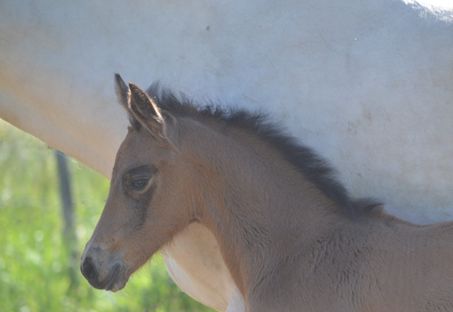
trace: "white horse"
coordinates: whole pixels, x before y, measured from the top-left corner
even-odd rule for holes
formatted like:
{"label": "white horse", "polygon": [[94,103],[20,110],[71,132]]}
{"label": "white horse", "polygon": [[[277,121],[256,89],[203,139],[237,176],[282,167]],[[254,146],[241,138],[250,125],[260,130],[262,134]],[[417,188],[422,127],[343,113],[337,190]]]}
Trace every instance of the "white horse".
{"label": "white horse", "polygon": [[[0,117],[109,176],[116,151],[125,134],[126,123],[114,97],[111,80],[114,70],[142,85],[158,80],[173,90],[179,90],[200,101],[221,98],[225,104],[266,111],[339,169],[340,178],[355,196],[373,196],[386,203],[390,211],[412,221],[427,222],[449,218],[453,215],[453,169],[451,135],[453,131],[453,30],[451,11],[435,10],[440,18],[420,7],[393,0],[363,0],[341,1],[313,0],[273,2],[235,0],[226,2],[138,1],[131,3],[115,1],[102,5],[96,2],[0,2]],[[219,253],[216,241],[204,227],[191,226],[163,250],[170,275],[183,290],[199,301],[218,310],[242,310],[241,297]]]}

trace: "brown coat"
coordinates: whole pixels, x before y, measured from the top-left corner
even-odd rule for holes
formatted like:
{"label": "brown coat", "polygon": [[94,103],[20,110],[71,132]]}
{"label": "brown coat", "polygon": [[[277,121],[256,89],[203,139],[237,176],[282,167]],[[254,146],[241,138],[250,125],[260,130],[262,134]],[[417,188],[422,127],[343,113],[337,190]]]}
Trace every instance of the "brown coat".
{"label": "brown coat", "polygon": [[241,112],[230,113],[209,109],[201,111],[186,103],[181,104],[174,96],[164,94],[157,102],[134,85],[127,86],[118,79],[118,89],[121,101],[130,115],[131,128],[118,153],[112,177],[110,193],[102,216],[84,253],[82,271],[93,286],[113,290],[121,289],[133,273],[176,234],[195,221],[207,227],[215,236],[226,264],[243,298],[247,311],[314,311],[376,312],[453,311],[453,223],[424,226],[416,226],[386,215],[374,203],[351,200],[344,188],[332,178],[330,169],[309,149],[299,145],[267,123],[260,117]]}

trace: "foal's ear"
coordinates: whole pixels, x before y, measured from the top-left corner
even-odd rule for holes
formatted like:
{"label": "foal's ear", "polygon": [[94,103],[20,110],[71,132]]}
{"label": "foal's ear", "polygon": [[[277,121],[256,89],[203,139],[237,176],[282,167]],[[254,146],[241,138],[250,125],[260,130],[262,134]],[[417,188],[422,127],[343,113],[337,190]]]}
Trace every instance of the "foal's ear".
{"label": "foal's ear", "polygon": [[128,99],[128,109],[136,120],[156,138],[156,139],[163,140],[168,143],[171,143],[168,134],[168,121],[173,124],[174,119],[171,115],[162,111],[159,107],[156,102],[137,86],[129,82],[130,95]]}

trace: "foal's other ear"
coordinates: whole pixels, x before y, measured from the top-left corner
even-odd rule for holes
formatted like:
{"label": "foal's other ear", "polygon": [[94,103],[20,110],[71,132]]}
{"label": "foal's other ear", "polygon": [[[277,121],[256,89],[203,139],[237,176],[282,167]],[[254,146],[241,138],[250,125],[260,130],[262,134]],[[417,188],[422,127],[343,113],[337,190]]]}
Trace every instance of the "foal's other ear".
{"label": "foal's other ear", "polygon": [[135,118],[129,109],[128,104],[129,102],[130,92],[129,88],[124,81],[120,75],[116,73],[114,76],[115,84],[115,89],[117,96],[119,102],[126,111],[127,111],[130,123],[131,127],[136,130],[140,129],[141,125]]}
{"label": "foal's other ear", "polygon": [[122,106],[127,110],[128,110],[128,105],[129,89],[128,87],[122,78],[118,73],[115,73],[115,90],[119,101]]}
{"label": "foal's other ear", "polygon": [[134,118],[158,140],[163,140],[167,143],[171,143],[173,145],[168,135],[168,128],[169,124],[175,125],[175,118],[168,113],[162,111],[154,100],[151,98],[142,90],[134,84],[129,83],[130,96],[129,97],[128,108]]}

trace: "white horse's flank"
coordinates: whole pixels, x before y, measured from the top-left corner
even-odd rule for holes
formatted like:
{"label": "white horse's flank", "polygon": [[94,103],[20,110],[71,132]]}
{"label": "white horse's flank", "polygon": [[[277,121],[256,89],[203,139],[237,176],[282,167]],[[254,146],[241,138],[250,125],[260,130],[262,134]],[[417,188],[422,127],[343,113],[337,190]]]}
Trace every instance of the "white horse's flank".
{"label": "white horse's flank", "polygon": [[[355,196],[374,196],[385,202],[392,212],[415,221],[427,222],[451,217],[453,212],[453,169],[451,135],[453,128],[453,25],[410,7],[398,1],[354,0],[349,2],[320,0],[271,3],[259,1],[199,2],[188,5],[184,2],[134,2],[135,7],[123,2],[109,2],[108,7],[93,2],[56,4],[50,1],[39,3],[0,2],[0,117],[109,176],[116,150],[124,135],[126,123],[114,97],[110,78],[115,70],[143,85],[157,78],[174,90],[181,90],[202,99],[222,99],[226,104],[247,105],[249,109],[261,108],[272,113],[293,133],[339,168],[342,179]],[[223,263],[212,235],[203,228],[192,226],[163,250],[171,275],[182,289],[200,301],[219,310],[237,304],[237,290]]]}

